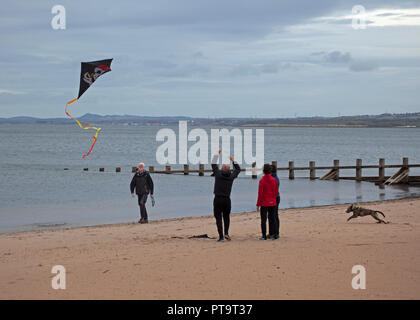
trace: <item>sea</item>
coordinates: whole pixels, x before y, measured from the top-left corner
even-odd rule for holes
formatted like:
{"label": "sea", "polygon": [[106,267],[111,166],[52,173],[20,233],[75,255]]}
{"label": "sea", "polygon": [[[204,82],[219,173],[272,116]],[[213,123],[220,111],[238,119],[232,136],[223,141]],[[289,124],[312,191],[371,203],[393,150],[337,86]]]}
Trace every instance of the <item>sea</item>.
{"label": "sea", "polygon": [[[178,125],[155,125],[103,124],[96,144],[91,154],[83,160],[82,155],[89,150],[93,134],[90,130],[81,130],[71,122],[67,124],[1,124],[0,130],[0,233],[134,222],[139,219],[139,208],[136,200],[131,197],[129,185],[133,175],[130,168],[141,162],[158,170],[165,167],[156,160],[156,151],[163,142],[156,140],[158,130],[169,128],[179,137]],[[331,166],[334,159],[340,160],[340,165],[355,165],[357,158],[363,159],[363,164],[378,164],[378,158],[384,158],[387,164],[401,164],[403,157],[408,157],[410,163],[420,163],[420,128],[360,128],[338,127],[252,127],[254,137],[256,129],[264,129],[264,162],[278,161],[278,167],[287,167],[289,161],[294,161],[295,166],[308,166],[309,161],[315,161],[317,166]],[[280,171],[280,209],[397,199],[420,196],[420,188],[412,186],[389,186],[381,187],[369,182],[308,180],[309,171],[295,171],[295,180],[288,180],[288,171]],[[153,174],[156,204],[153,208],[149,199],[147,206],[150,220],[212,215],[212,206],[214,178],[207,174],[202,178],[196,173],[187,176],[180,174]],[[232,213],[255,211],[258,181],[242,172],[232,187]],[[234,128],[215,126],[201,126],[211,137],[211,129]],[[378,169],[365,169],[363,175],[378,175]],[[354,170],[341,170],[340,175],[354,176]],[[410,175],[420,175],[419,169],[412,169]],[[198,127],[188,123],[188,132]],[[390,175],[397,169],[386,169],[386,175]],[[173,168],[182,168],[183,164],[177,164]],[[116,172],[115,167],[121,167],[121,172]],[[105,172],[98,172],[101,167],[105,168]],[[326,172],[319,170],[317,176]],[[189,141],[188,148],[195,142]],[[211,157],[209,144],[209,162]]]}

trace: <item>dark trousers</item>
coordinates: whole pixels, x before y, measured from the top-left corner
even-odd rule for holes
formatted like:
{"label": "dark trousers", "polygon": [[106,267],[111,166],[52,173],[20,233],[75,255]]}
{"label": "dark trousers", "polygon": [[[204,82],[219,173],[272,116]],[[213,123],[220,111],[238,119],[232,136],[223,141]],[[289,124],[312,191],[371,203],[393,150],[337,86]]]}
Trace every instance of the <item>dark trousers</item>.
{"label": "dark trousers", "polygon": [[276,234],[271,234],[271,232],[275,232],[276,228],[276,224],[274,216],[275,216],[277,206],[266,207],[262,206],[261,205],[260,211],[261,221],[261,225],[262,237],[266,238],[266,229],[267,217],[269,221],[269,229],[270,235],[274,235]]}
{"label": "dark trousers", "polygon": [[[226,197],[223,197],[215,196],[213,204],[214,212],[214,216],[216,220],[216,223],[220,239],[221,238],[223,238],[223,224],[224,222],[224,234],[227,235],[229,234],[230,218],[231,206],[231,202],[230,198]],[[223,219],[223,223],[222,222]]]}
{"label": "dark trousers", "polygon": [[276,209],[274,213],[273,211],[273,216],[271,224],[270,221],[270,217],[268,217],[269,223],[269,234],[273,236],[279,236],[279,231],[280,223],[278,213],[278,209],[280,201],[280,197],[277,197],[276,202]]}
{"label": "dark trousers", "polygon": [[148,195],[149,194],[138,194],[138,202],[140,209],[140,215],[142,220],[148,220],[148,217],[146,207],[146,203]]}

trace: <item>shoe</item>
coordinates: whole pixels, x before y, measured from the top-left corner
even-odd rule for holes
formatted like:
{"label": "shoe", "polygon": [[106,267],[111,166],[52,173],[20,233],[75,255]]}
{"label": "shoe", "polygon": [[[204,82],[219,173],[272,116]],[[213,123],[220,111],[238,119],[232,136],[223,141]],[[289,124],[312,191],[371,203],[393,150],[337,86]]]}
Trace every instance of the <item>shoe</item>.
{"label": "shoe", "polygon": [[273,238],[273,240],[275,240],[279,239],[279,235],[275,235]]}
{"label": "shoe", "polygon": [[272,236],[270,233],[268,236],[267,234],[267,239],[271,239],[275,236]]}
{"label": "shoe", "polygon": [[142,222],[143,224],[143,219],[142,218],[137,222],[141,224]]}
{"label": "shoe", "polygon": [[220,238],[216,241],[219,242],[224,242],[224,238]]}
{"label": "shoe", "polygon": [[267,240],[267,237],[260,237],[259,240]]}
{"label": "shoe", "polygon": [[227,241],[231,241],[231,240],[230,236],[226,234],[225,237],[225,238]]}

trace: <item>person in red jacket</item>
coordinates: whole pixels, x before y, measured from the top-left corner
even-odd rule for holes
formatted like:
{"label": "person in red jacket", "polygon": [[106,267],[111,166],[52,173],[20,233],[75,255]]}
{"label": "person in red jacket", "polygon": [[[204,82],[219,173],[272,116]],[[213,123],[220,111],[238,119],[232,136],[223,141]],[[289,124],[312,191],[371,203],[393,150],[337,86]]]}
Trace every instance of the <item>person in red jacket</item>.
{"label": "person in red jacket", "polygon": [[[277,207],[276,201],[278,193],[278,184],[275,178],[271,176],[272,169],[270,164],[264,164],[263,170],[264,176],[260,179],[259,183],[257,205],[257,212],[260,208],[262,238],[261,236],[260,240],[267,240],[266,228],[267,216],[269,220],[269,224],[275,224],[274,217]],[[277,235],[272,239],[278,239]]]}

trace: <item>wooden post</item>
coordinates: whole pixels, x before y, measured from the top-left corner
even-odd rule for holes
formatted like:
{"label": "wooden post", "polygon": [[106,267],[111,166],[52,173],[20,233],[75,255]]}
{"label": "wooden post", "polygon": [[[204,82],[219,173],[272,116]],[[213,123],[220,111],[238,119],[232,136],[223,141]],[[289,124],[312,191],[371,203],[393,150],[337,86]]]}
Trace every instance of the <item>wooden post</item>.
{"label": "wooden post", "polygon": [[272,166],[276,168],[276,170],[278,166],[277,165],[277,161],[272,161]]}
{"label": "wooden post", "polygon": [[199,176],[204,176],[204,164],[199,164]]}
{"label": "wooden post", "polygon": [[362,163],[362,159],[356,159],[356,181],[362,181],[362,167],[361,169]]}
{"label": "wooden post", "polygon": [[189,175],[189,166],[190,165],[186,164],[184,166],[184,175]]}
{"label": "wooden post", "polygon": [[385,164],[385,160],[384,158],[380,158],[379,161],[378,178],[379,182],[383,182],[385,179],[385,170],[384,166]]}
{"label": "wooden post", "polygon": [[[408,162],[409,164],[408,157],[404,157],[403,160],[403,168],[407,170],[408,171],[409,171]],[[409,181],[409,175],[406,175],[408,176],[401,181],[404,183],[408,183]]]}
{"label": "wooden post", "polygon": [[104,168],[99,168],[100,173],[101,172],[104,172]]}
{"label": "wooden post", "polygon": [[310,172],[310,180],[315,180],[316,178],[315,162],[316,161],[311,161],[309,162]]}
{"label": "wooden post", "polygon": [[154,173],[154,166],[149,166],[149,173]]}
{"label": "wooden post", "polygon": [[121,172],[121,168],[119,167],[117,167],[116,170],[117,173]]}
{"label": "wooden post", "polygon": [[256,164],[256,162],[253,162],[252,165],[252,179],[257,179]]}
{"label": "wooden post", "polygon": [[289,179],[294,179],[294,161],[289,161]]}
{"label": "wooden post", "polygon": [[137,171],[137,167],[132,167],[132,173],[135,173]]}
{"label": "wooden post", "polygon": [[408,168],[408,159],[409,158],[405,157],[403,159],[403,166],[404,168]]}
{"label": "wooden post", "polygon": [[171,172],[171,166],[167,165],[166,167],[165,165],[165,172],[166,174],[170,174]]}
{"label": "wooden post", "polygon": [[339,160],[334,160],[334,169],[336,170],[336,174],[335,175],[334,180],[339,180]]}

